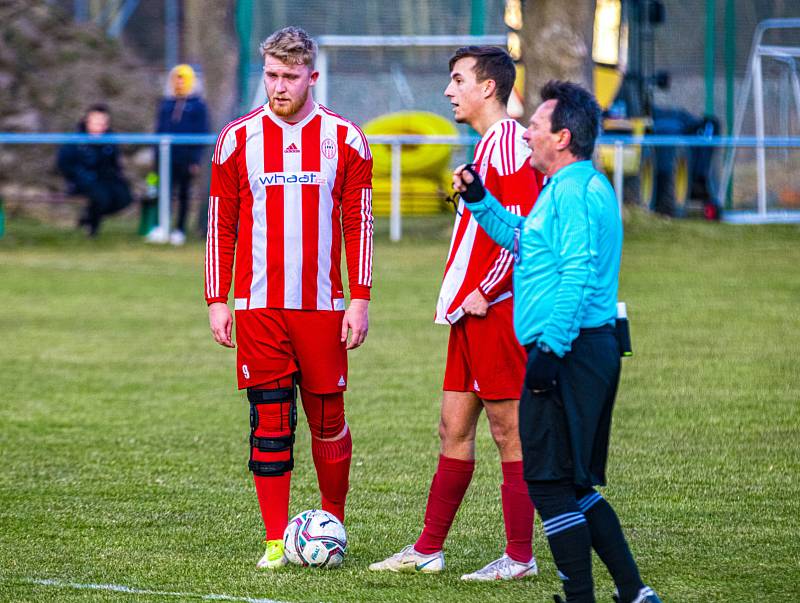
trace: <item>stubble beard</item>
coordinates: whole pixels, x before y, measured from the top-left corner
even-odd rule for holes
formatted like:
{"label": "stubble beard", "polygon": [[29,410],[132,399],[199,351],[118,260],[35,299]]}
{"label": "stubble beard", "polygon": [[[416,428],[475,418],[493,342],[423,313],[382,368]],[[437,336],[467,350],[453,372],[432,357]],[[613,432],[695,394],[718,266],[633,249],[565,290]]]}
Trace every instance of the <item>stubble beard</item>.
{"label": "stubble beard", "polygon": [[275,104],[272,98],[269,99],[269,104],[270,108],[274,114],[280,117],[290,117],[300,111],[308,99],[309,92],[307,88],[303,93],[300,98],[287,104],[283,104],[279,105]]}

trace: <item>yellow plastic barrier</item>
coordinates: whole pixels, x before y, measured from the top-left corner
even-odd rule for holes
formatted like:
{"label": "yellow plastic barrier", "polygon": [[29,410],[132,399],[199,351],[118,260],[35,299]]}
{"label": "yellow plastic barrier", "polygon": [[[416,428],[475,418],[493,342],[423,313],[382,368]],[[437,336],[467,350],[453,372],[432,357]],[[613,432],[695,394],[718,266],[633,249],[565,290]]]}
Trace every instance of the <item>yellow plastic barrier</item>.
{"label": "yellow plastic barrier", "polygon": [[[442,183],[450,180],[451,145],[403,145],[401,149],[401,211],[403,215],[432,215],[447,209],[443,199],[449,190],[448,186],[442,187]],[[400,134],[453,136],[458,134],[456,127],[448,120],[434,113],[405,111],[380,116],[363,125],[363,129],[366,135],[395,135]],[[391,145],[374,143],[371,147],[373,158],[373,211],[376,216],[389,216],[391,203]]]}
{"label": "yellow plastic barrier", "polygon": [[[441,135],[454,136],[458,133],[456,127],[448,120],[434,113],[405,111],[380,116],[364,124],[363,131],[368,135],[388,135],[397,134],[420,135]],[[425,176],[438,180],[441,176],[441,172],[449,167],[452,148],[448,145],[402,145],[401,166],[403,176]],[[391,145],[376,144],[371,146],[373,157],[374,176],[389,176],[391,171]]]}

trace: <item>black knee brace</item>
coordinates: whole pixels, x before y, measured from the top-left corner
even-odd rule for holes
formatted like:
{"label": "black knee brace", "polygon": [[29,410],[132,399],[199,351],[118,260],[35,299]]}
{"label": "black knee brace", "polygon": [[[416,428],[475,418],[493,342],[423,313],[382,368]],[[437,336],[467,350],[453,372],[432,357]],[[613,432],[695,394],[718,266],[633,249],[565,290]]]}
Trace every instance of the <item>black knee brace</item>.
{"label": "black knee brace", "polygon": [[[247,394],[250,405],[250,457],[248,465],[249,469],[255,475],[268,477],[281,475],[293,469],[293,446],[295,438],[295,430],[297,422],[296,385],[295,377],[293,375],[291,388],[261,389],[248,388]],[[290,432],[288,436],[263,437],[255,435],[259,419],[258,406],[270,404],[283,404],[289,402],[288,420]],[[276,461],[260,461],[253,458],[253,453],[256,449],[262,452],[275,453],[289,450],[289,459]]]}

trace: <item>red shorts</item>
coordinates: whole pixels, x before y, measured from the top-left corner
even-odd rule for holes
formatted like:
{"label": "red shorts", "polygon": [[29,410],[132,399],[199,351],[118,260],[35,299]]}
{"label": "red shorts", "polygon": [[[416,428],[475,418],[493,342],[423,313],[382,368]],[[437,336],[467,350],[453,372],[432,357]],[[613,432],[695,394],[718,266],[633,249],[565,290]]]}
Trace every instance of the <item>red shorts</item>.
{"label": "red shorts", "polygon": [[237,376],[239,389],[258,386],[298,372],[298,380],[303,388],[318,394],[329,394],[346,390],[347,374],[346,344],[340,341],[344,311],[313,311],[274,309],[269,308],[236,311]]}
{"label": "red shorts", "polygon": [[513,299],[507,299],[491,306],[484,318],[466,315],[451,326],[443,387],[444,391],[475,392],[483,400],[496,400],[519,399],[525,373],[526,353],[516,339],[513,329]]}

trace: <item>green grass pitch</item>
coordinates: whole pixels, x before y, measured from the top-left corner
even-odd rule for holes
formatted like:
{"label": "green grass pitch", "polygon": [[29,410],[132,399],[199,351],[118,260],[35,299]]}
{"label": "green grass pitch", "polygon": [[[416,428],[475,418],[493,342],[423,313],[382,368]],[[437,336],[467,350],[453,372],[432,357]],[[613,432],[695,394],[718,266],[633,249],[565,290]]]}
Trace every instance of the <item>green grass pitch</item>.
{"label": "green grass pitch", "polygon": [[[447,329],[432,324],[433,309],[449,239],[449,218],[407,222],[408,236],[399,244],[388,243],[386,222],[378,223],[370,333],[365,346],[351,354],[347,410],[355,441],[348,512],[349,553],[341,570],[315,571],[292,567],[277,573],[257,573],[253,566],[262,553],[260,516],[246,464],[248,406],[234,386],[234,355],[211,341],[202,294],[203,248],[197,240],[180,249],[144,247],[132,234],[133,224],[113,222],[98,242],[83,241],[78,235],[12,219],[0,250],[0,601],[193,601],[212,595],[293,602],[394,601],[548,601],[561,588],[537,518],[535,549],[541,576],[517,583],[465,584],[458,578],[500,555],[503,545],[498,458],[483,418],[479,431],[477,472],[446,545],[447,570],[440,576],[373,574],[366,566],[416,539],[438,450],[437,420]],[[635,356],[625,362],[614,422],[607,497],[616,506],[644,577],[669,602],[797,601],[800,591],[800,228],[788,226],[741,227],[686,221],[666,221],[635,213],[627,222],[620,297],[628,303]],[[291,513],[319,505],[306,425],[301,418],[293,483]],[[613,586],[596,558],[597,600],[609,602]],[[86,585],[117,585],[130,591],[88,589]]]}

